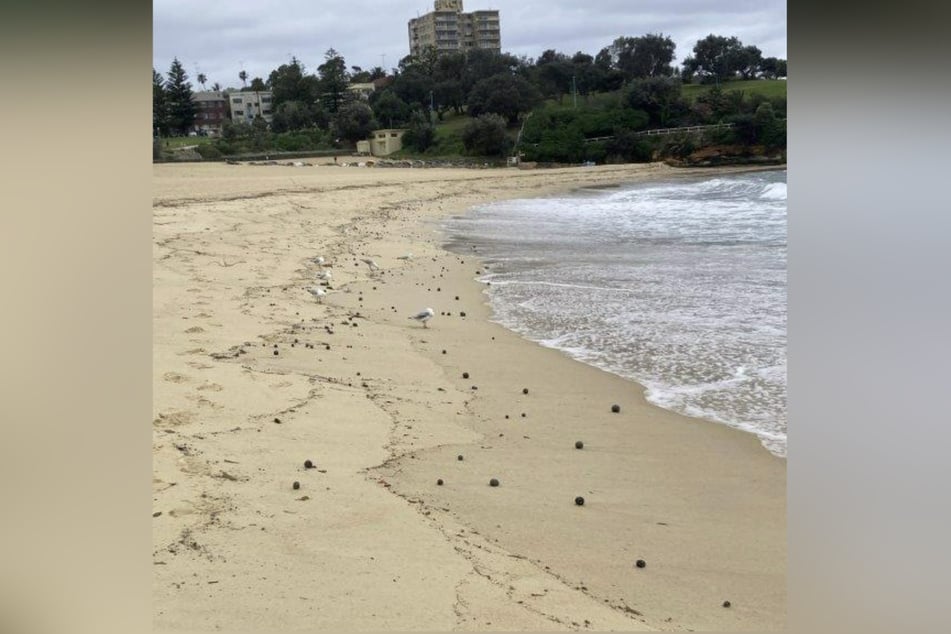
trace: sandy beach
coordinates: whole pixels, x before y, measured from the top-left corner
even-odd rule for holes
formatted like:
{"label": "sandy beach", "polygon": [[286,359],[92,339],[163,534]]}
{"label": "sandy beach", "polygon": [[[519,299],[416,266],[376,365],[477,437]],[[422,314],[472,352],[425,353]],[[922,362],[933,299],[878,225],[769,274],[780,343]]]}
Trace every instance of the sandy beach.
{"label": "sandy beach", "polygon": [[[293,629],[526,631],[587,630],[782,630],[786,621],[786,462],[765,450],[754,435],[663,410],[645,402],[640,386],[523,339],[488,320],[477,252],[461,255],[444,250],[439,221],[485,201],[538,196],[585,187],[713,173],[654,164],[547,170],[412,169],[274,165],[162,164],[153,167],[153,619],[156,631]],[[320,303],[306,290],[314,285],[318,255],[332,275]],[[427,328],[407,318],[427,306],[436,311]],[[373,271],[361,259],[372,258],[381,268]]]}

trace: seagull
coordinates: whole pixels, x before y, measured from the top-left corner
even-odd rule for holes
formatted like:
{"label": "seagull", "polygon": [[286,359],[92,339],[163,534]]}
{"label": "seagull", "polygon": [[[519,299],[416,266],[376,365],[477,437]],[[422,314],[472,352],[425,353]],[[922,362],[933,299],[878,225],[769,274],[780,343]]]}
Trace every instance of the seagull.
{"label": "seagull", "polygon": [[313,259],[314,263],[321,267],[325,264],[325,258],[322,256],[318,256]]}
{"label": "seagull", "polygon": [[328,293],[324,288],[317,286],[308,289],[309,292],[317,299],[318,303],[322,303],[322,297]]}
{"label": "seagull", "polygon": [[367,258],[363,258],[362,262],[366,263],[370,269],[371,270],[379,270],[380,267],[377,264],[374,260]]}
{"label": "seagull", "polygon": [[418,321],[422,323],[424,327],[428,327],[426,323],[434,314],[433,308],[426,308],[426,309],[413,316],[409,317],[409,319],[413,319]]}
{"label": "seagull", "polygon": [[322,270],[316,274],[316,278],[321,280],[325,280],[329,281],[332,277],[332,272],[328,270]]}
{"label": "seagull", "polygon": [[402,260],[408,260],[412,258],[414,256],[411,252],[404,255],[398,256],[397,259]]}

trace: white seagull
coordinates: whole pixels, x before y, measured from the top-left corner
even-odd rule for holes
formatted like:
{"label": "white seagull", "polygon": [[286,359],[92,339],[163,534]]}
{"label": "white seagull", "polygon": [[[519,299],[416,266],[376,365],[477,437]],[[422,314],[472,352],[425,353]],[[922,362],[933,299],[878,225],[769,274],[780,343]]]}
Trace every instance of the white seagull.
{"label": "white seagull", "polygon": [[309,292],[317,299],[318,303],[322,303],[323,296],[327,295],[327,291],[323,288],[319,286],[315,286],[308,289]]}
{"label": "white seagull", "polygon": [[313,259],[314,263],[321,267],[325,264],[325,258],[322,256],[318,256]]}
{"label": "white seagull", "polygon": [[426,309],[413,316],[409,317],[409,319],[413,319],[418,321],[422,323],[424,327],[428,327],[426,323],[434,314],[433,308],[426,308]]}
{"label": "white seagull", "polygon": [[328,270],[322,270],[316,274],[316,278],[322,280],[329,281],[332,277],[332,272]]}
{"label": "white seagull", "polygon": [[372,270],[379,270],[380,268],[374,260],[367,258],[365,258],[361,261],[368,265],[371,271]]}

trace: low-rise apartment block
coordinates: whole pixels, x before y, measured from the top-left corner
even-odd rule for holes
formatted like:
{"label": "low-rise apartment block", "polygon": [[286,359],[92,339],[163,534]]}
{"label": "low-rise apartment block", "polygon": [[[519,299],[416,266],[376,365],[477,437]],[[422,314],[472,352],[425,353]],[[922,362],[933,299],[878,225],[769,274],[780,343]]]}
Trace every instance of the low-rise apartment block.
{"label": "low-rise apartment block", "polygon": [[271,91],[243,91],[230,93],[229,97],[231,112],[231,119],[233,123],[253,123],[256,116],[260,115],[269,125],[272,121],[273,117],[272,95]]}

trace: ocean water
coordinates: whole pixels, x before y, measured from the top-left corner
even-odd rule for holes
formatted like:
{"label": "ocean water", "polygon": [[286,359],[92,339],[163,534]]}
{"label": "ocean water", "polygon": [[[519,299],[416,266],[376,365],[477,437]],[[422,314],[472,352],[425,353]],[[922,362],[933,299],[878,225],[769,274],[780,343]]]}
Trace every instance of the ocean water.
{"label": "ocean water", "polygon": [[765,448],[779,456],[786,456],[786,171],[771,171],[586,190],[555,198],[504,201],[478,207],[446,222],[450,250],[479,256],[488,264],[482,276],[495,321],[531,340],[562,351],[576,359],[634,380],[647,388],[647,400],[663,408],[757,434]]}

